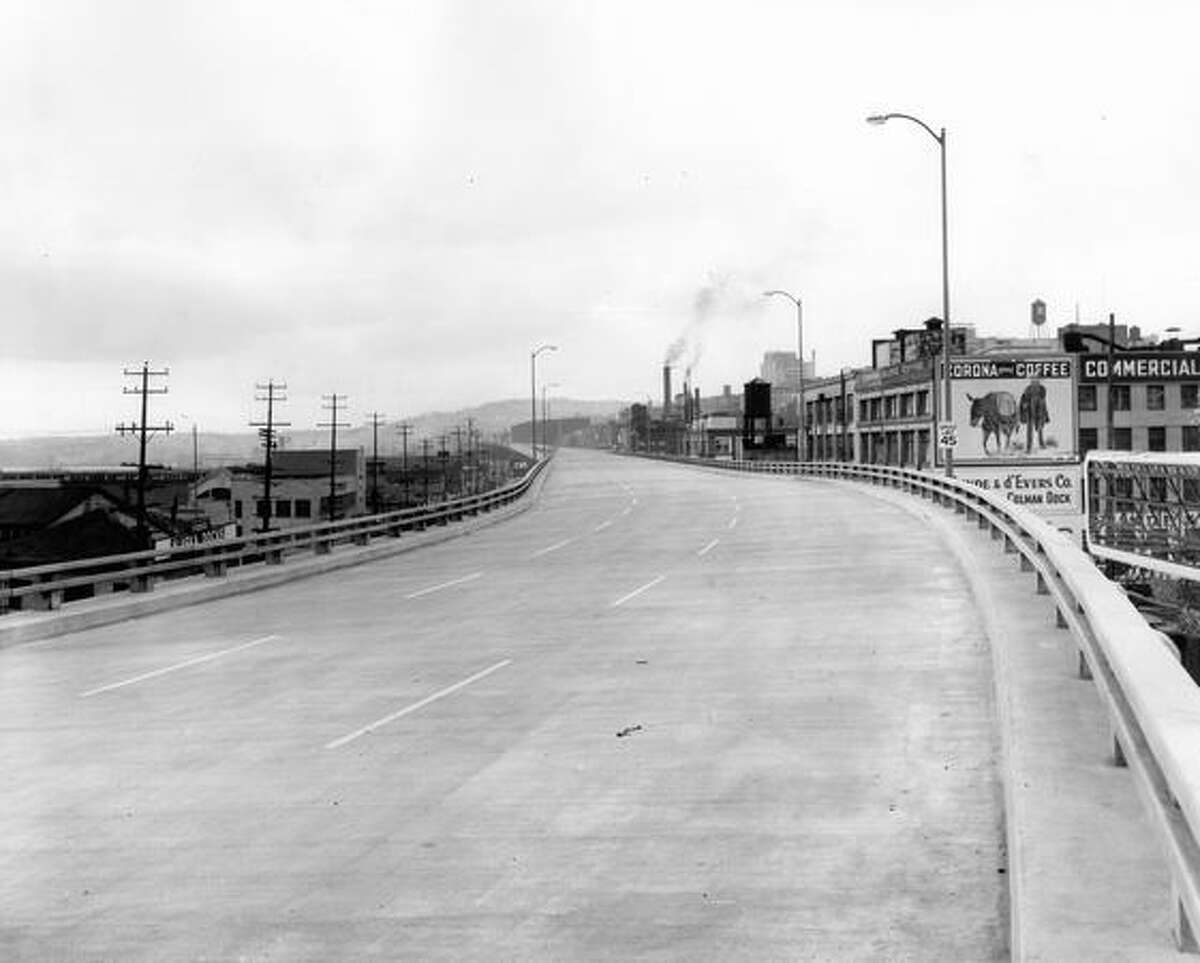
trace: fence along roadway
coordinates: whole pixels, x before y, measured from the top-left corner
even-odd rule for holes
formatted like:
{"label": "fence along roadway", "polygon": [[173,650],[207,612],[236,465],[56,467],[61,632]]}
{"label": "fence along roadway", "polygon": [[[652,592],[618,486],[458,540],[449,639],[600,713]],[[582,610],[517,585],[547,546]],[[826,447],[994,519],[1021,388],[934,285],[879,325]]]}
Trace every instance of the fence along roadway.
{"label": "fence along roadway", "polygon": [[966,584],[953,561],[914,516],[848,489],[562,451],[536,507],[505,524],[409,554],[231,599],[0,651],[0,765],[0,958],[218,958],[715,958],[997,958],[1005,955],[1000,800],[987,645]]}

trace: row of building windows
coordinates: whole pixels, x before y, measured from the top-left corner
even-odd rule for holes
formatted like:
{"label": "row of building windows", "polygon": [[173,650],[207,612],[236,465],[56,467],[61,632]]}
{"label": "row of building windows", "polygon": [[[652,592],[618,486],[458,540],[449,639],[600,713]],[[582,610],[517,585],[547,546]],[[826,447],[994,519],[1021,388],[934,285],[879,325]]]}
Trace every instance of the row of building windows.
{"label": "row of building windows", "polygon": [[[274,503],[273,518],[312,518],[312,499],[276,499]],[[255,502],[255,516],[261,518],[266,517],[267,501],[258,498]],[[244,516],[243,501],[237,500],[234,504],[234,517],[240,519]],[[321,498],[321,512],[326,511],[327,499]]]}
{"label": "row of building windows", "polygon": [[929,390],[925,389],[864,399],[859,402],[859,420],[865,422],[875,422],[896,419],[906,419],[916,417],[927,417],[929,413]]}
{"label": "row of building windows", "polygon": [[[1146,433],[1145,451],[1167,451],[1167,428],[1163,426],[1149,426],[1145,429]],[[1179,450],[1186,451],[1200,451],[1200,426],[1192,425],[1180,426],[1181,434]],[[1133,430],[1129,427],[1114,427],[1111,444],[1107,447],[1117,450],[1133,450]],[[1099,447],[1100,428],[1079,428],[1079,446],[1081,455]]]}
{"label": "row of building windows", "polygon": [[843,397],[839,394],[829,397],[823,395],[814,400],[808,401],[806,407],[806,417],[808,425],[821,424],[845,424],[847,412],[853,413],[854,407],[854,394],[847,394],[843,402]]}
{"label": "row of building windows", "polygon": [[[1138,388],[1145,388],[1145,410],[1165,410],[1167,406],[1167,386],[1163,384],[1147,384]],[[1078,387],[1078,406],[1080,411],[1096,411],[1099,398],[1098,385],[1086,384]],[[1127,411],[1131,409],[1131,384],[1112,385],[1110,389],[1114,411]],[[1185,383],[1180,385],[1180,408],[1187,409],[1200,408],[1200,384]]]}

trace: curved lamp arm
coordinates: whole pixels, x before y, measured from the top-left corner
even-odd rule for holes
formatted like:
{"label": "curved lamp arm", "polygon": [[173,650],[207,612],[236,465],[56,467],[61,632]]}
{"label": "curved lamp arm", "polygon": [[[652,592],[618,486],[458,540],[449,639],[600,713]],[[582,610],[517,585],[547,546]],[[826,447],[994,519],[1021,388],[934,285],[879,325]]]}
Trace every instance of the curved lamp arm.
{"label": "curved lamp arm", "polygon": [[872,115],[866,118],[867,122],[874,125],[881,125],[892,119],[903,119],[915,123],[925,130],[939,145],[944,145],[945,134],[944,129],[941,134],[936,133],[929,125],[917,117],[905,113],[891,112],[892,113]]}

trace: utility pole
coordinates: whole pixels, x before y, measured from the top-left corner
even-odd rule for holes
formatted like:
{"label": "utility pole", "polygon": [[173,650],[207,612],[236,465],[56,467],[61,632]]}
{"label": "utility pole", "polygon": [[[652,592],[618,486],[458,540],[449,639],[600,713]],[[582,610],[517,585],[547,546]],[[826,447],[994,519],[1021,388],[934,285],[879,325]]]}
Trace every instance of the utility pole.
{"label": "utility pole", "polygon": [[287,390],[286,383],[269,380],[266,384],[256,383],[255,401],[267,403],[266,422],[250,422],[249,426],[258,428],[265,452],[264,465],[263,510],[261,514],[261,525],[259,530],[264,533],[271,531],[272,505],[272,454],[277,446],[275,428],[281,426],[290,426],[290,422],[275,422],[274,417],[274,403],[288,400],[280,393]]}
{"label": "utility pole", "polygon": [[449,439],[448,435],[444,434],[439,437],[438,459],[441,465],[441,493],[443,501],[447,500],[448,496],[447,473],[447,464],[449,455],[448,444]]}
{"label": "utility pole", "polygon": [[149,547],[149,530],[146,512],[146,490],[148,474],[146,459],[146,449],[148,437],[156,432],[170,433],[174,427],[168,420],[164,425],[152,426],[147,424],[148,408],[148,396],[152,394],[167,394],[167,387],[151,388],[148,381],[152,377],[167,377],[170,369],[151,370],[147,361],[138,369],[123,368],[123,374],[128,377],[140,377],[140,384],[123,387],[123,394],[141,395],[141,413],[139,422],[130,424],[122,423],[115,428],[122,436],[137,435],[139,440],[137,503],[137,534],[139,542],[145,547]]}
{"label": "utility pole", "polygon": [[408,469],[408,439],[413,427],[406,423],[401,423],[396,427],[402,438],[402,473],[404,489],[404,507],[407,508],[409,501],[409,489],[410,481]]}
{"label": "utility pole", "polygon": [[475,430],[473,423],[473,419],[469,417],[468,420],[467,439],[468,447],[468,461],[471,467],[470,476],[470,493],[473,495],[478,493],[477,474],[477,466],[472,444],[474,440]]}
{"label": "utility pole", "polygon": [[429,438],[422,438],[422,469],[423,491],[423,504],[427,505],[429,501],[428,472],[428,464]]}
{"label": "utility pole", "polygon": [[344,408],[347,396],[333,393],[328,395],[322,395],[323,402],[322,407],[331,412],[330,422],[318,423],[317,427],[329,427],[331,431],[330,452],[329,460],[330,482],[328,505],[328,518],[330,522],[336,520],[336,501],[337,455],[336,440],[338,427],[349,427],[349,423],[343,422],[338,422],[337,417],[340,404]]}
{"label": "utility pole", "polygon": [[1115,356],[1115,314],[1110,312],[1108,322],[1108,338],[1106,388],[1107,401],[1106,408],[1106,447],[1111,450],[1116,448],[1114,437],[1114,380],[1113,376]]}
{"label": "utility pole", "polygon": [[370,416],[373,432],[373,456],[371,465],[372,469],[371,508],[373,514],[379,514],[378,473],[379,460],[378,455],[378,430],[382,416],[379,412],[372,412]]}
{"label": "utility pole", "polygon": [[458,480],[457,493],[461,495],[463,487],[463,447],[462,443],[463,435],[463,427],[460,425],[455,427],[453,433],[456,438],[456,454],[458,465]]}

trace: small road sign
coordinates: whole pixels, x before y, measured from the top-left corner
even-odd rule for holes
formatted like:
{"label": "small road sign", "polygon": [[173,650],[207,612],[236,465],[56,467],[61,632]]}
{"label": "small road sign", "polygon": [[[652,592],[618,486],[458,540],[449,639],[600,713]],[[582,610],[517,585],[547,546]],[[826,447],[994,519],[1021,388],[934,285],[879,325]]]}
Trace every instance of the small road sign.
{"label": "small road sign", "polygon": [[953,449],[957,443],[957,434],[955,422],[940,422],[938,426],[938,443],[939,447]]}

